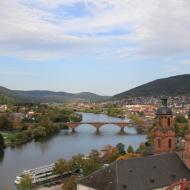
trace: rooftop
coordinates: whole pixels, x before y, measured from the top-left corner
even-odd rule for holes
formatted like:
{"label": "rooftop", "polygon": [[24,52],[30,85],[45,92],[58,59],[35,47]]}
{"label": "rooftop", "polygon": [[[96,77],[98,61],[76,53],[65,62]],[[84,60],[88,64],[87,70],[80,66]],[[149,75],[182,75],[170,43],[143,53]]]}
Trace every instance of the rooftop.
{"label": "rooftop", "polygon": [[79,181],[79,185],[80,184],[99,190],[148,190],[157,188],[167,186],[178,180],[183,178],[190,179],[190,171],[176,153],[166,153],[158,155],[150,156],[139,158],[124,160],[116,161],[109,166],[103,169],[99,170],[88,176]]}

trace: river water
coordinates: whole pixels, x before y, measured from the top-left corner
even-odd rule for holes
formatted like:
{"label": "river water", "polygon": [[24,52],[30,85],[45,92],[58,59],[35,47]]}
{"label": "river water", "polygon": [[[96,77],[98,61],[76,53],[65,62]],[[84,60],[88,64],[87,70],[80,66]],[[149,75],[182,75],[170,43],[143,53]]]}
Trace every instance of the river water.
{"label": "river water", "polygon": [[[114,125],[109,124],[104,126],[100,128],[100,133],[98,136],[96,133],[96,129],[90,125],[84,124],[78,127],[75,134],[73,134],[69,131],[63,130],[57,135],[46,141],[40,142],[31,142],[21,146],[13,148],[6,148],[4,156],[0,160],[0,190],[15,190],[14,180],[16,176],[21,174],[22,170],[29,169],[45,165],[54,162],[60,158],[64,158],[69,159],[73,155],[80,153],[88,153],[92,149],[96,149],[101,150],[104,146],[108,144],[115,145],[120,142],[125,144],[126,146],[131,145],[136,148],[138,147],[140,143],[146,141],[146,135],[141,135],[137,134],[135,128],[124,128],[128,135],[119,135],[120,128]],[[82,113],[83,117],[83,122],[120,122],[124,120],[118,118],[110,117],[106,115],[102,114]]]}

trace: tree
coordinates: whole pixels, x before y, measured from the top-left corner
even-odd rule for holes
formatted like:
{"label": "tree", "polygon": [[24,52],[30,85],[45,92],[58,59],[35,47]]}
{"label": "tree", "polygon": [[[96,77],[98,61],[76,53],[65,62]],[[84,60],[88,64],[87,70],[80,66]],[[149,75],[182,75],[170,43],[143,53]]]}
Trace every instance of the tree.
{"label": "tree", "polygon": [[53,169],[54,173],[61,174],[66,173],[64,172],[69,172],[70,171],[69,167],[69,163],[65,160],[63,159],[59,159],[55,164],[55,165]]}
{"label": "tree", "polygon": [[140,154],[134,153],[126,153],[125,155],[122,155],[116,159],[119,160],[126,160],[132,158],[137,158],[141,156]]}
{"label": "tree", "polygon": [[185,116],[181,115],[177,115],[175,119],[175,122],[178,123],[187,123],[187,118],[186,120]]}
{"label": "tree", "polygon": [[62,187],[63,190],[77,190],[77,177],[75,176],[70,176],[72,177],[68,178],[69,179],[65,181],[63,186]]}
{"label": "tree", "polygon": [[0,117],[0,129],[5,130],[10,130],[10,122],[7,115],[3,115],[1,116]]}
{"label": "tree", "polygon": [[72,172],[79,172],[82,168],[84,161],[83,157],[85,156],[81,154],[79,154],[77,155],[72,157],[70,161],[69,162],[69,167]]}
{"label": "tree", "polygon": [[86,159],[86,161],[85,159],[82,165],[82,170],[84,175],[88,175],[97,170],[100,168],[100,164],[96,162],[95,161],[90,159]]}
{"label": "tree", "polygon": [[119,143],[116,145],[116,149],[117,148],[119,153],[121,154],[125,154],[125,145],[123,143]]}
{"label": "tree", "polygon": [[89,159],[93,160],[94,162],[99,163],[101,162],[100,153],[98,150],[92,149],[89,155]]}
{"label": "tree", "polygon": [[130,145],[129,144],[127,151],[129,153],[134,153],[134,150],[132,146]]}
{"label": "tree", "polygon": [[84,156],[85,155],[80,154],[72,157],[72,158],[69,162],[69,167],[72,172],[81,172],[85,175],[87,175],[100,168],[100,161],[99,152],[96,150],[92,150],[90,154],[89,153],[89,158],[85,159]]}
{"label": "tree", "polygon": [[147,147],[145,143],[141,143],[138,149],[137,148],[137,152],[144,156],[147,155],[148,149],[147,151]]}
{"label": "tree", "polygon": [[33,135],[35,139],[38,139],[43,138],[47,136],[46,128],[42,126],[39,126],[33,130]]}
{"label": "tree", "polygon": [[0,132],[0,152],[4,149],[5,145],[4,138],[2,134]]}
{"label": "tree", "polygon": [[115,153],[119,153],[118,152],[117,148],[112,146],[113,145],[106,145],[103,150],[103,160],[105,161],[109,160],[110,156]]}
{"label": "tree", "polygon": [[12,128],[15,129],[21,129],[23,127],[22,122],[23,121],[19,118],[15,118],[14,120],[13,118],[12,124]]}
{"label": "tree", "polygon": [[21,181],[19,185],[19,189],[22,190],[32,190],[32,180],[31,176],[27,175],[23,177],[22,177]]}
{"label": "tree", "polygon": [[117,160],[117,159],[120,155],[121,154],[117,151],[115,152],[113,152],[109,157],[108,162],[111,163],[116,160]]}

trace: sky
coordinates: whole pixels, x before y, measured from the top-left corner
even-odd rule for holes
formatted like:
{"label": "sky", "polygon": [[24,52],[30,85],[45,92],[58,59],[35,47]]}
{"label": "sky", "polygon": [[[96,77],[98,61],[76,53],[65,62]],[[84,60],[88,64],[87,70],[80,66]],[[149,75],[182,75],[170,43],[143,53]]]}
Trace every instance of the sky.
{"label": "sky", "polygon": [[88,0],[0,0],[0,85],[11,89],[24,90],[44,90],[63,91],[75,93],[85,91],[97,93],[103,95],[113,95],[127,90],[142,84],[159,78],[163,78],[175,75],[190,73],[190,0]]}

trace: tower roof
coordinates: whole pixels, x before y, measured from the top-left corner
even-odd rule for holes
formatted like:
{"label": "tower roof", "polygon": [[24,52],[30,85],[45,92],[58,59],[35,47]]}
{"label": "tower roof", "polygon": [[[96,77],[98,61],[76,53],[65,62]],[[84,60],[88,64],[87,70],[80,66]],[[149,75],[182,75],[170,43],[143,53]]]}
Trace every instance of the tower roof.
{"label": "tower roof", "polygon": [[172,115],[172,111],[167,105],[167,96],[166,98],[165,96],[161,98],[162,104],[162,106],[157,109],[156,114],[157,115]]}
{"label": "tower roof", "polygon": [[159,109],[158,107],[156,114],[159,115],[172,115],[172,110],[168,107],[160,107]]}

